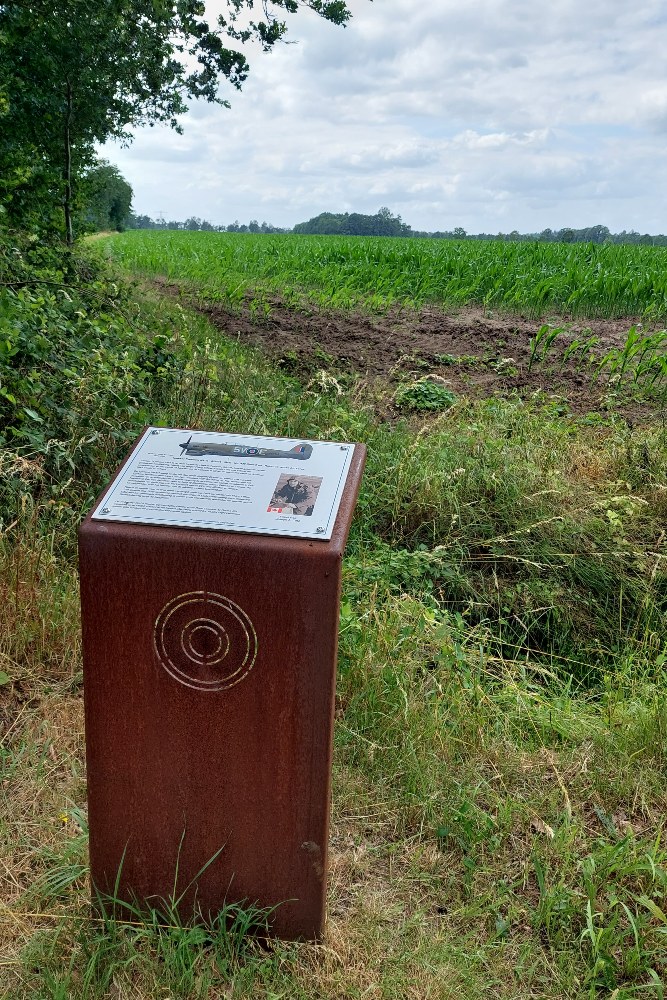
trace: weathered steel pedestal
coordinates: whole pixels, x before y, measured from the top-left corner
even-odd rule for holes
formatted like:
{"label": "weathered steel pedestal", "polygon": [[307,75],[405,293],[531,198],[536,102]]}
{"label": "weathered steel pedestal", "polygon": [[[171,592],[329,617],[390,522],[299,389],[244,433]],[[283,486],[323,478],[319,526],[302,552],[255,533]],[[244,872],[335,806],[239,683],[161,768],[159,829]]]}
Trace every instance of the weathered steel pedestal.
{"label": "weathered steel pedestal", "polygon": [[283,938],[319,938],[324,925],[335,673],[342,555],[361,478],[365,449],[356,445],[331,540],[321,541],[196,529],[85,520],[80,529],[80,559],[88,777],[91,874],[95,891],[155,905],[189,888],[179,906],[184,917],[192,916],[194,905],[205,915],[218,912],[226,902],[241,901],[275,909],[272,932]]}

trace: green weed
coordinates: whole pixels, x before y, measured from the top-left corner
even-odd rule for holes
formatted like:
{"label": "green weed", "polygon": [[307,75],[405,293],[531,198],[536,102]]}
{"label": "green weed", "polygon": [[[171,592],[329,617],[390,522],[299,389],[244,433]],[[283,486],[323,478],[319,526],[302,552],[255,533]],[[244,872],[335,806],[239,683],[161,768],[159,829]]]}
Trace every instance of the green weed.
{"label": "green weed", "polygon": [[448,409],[456,402],[457,395],[443,385],[433,380],[433,377],[426,377],[401,387],[395,394],[395,402],[397,407],[420,411],[440,411]]}

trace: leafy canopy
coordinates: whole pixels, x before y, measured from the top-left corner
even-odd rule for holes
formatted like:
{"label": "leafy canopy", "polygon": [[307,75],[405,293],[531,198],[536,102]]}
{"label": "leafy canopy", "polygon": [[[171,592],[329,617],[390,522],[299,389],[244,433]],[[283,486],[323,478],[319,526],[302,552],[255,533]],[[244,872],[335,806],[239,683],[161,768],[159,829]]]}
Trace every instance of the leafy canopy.
{"label": "leafy canopy", "polygon": [[208,22],[203,0],[97,0],[93,5],[84,0],[0,0],[0,177],[0,203],[12,204],[18,219],[42,211],[44,223],[55,202],[65,203],[66,218],[72,207],[72,182],[93,160],[94,145],[112,138],[130,140],[131,127],[162,122],[180,130],[178,116],[187,110],[188,100],[200,98],[227,106],[218,89],[223,80],[239,90],[250,71],[243,46],[254,40],[267,52],[288,33],[285,17],[305,8],[340,26],[352,16],[342,0],[228,0],[214,24]]}
{"label": "leafy canopy", "polygon": [[[351,16],[344,0],[261,0],[262,19],[247,18],[257,5],[254,0],[227,0],[227,10],[212,27],[206,19],[203,0],[99,0],[93,6],[82,0],[56,0],[48,5],[27,0],[7,0],[0,5],[0,83],[27,130],[33,134],[40,129],[40,121],[26,117],[28,111],[43,111],[46,104],[62,106],[64,84],[68,81],[78,94],[76,112],[87,138],[100,142],[111,136],[126,136],[127,127],[159,121],[178,127],[176,116],[187,110],[186,99],[199,98],[226,104],[217,91],[222,77],[239,90],[249,69],[242,45],[254,39],[267,51],[287,34],[287,24],[279,15],[308,8],[335,24],[343,25]],[[55,86],[53,91],[42,90],[47,82]]]}

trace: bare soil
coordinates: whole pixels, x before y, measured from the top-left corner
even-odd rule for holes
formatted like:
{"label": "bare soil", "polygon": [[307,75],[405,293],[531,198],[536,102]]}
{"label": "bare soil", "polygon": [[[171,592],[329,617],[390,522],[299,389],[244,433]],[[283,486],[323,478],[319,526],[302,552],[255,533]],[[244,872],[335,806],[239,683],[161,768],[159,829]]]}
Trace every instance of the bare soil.
{"label": "bare soil", "polygon": [[[270,307],[269,315],[259,318],[250,295],[241,309],[233,310],[221,303],[195,298],[177,286],[159,282],[161,293],[183,297],[225,334],[257,347],[288,370],[306,376],[318,368],[358,373],[366,377],[378,377],[399,383],[414,378],[431,377],[456,393],[472,397],[514,394],[526,399],[536,394],[562,401],[573,414],[616,411],[633,421],[650,419],[653,409],[649,404],[613,391],[605,376],[594,382],[589,367],[578,368],[574,360],[563,361],[563,351],[576,338],[596,337],[595,353],[601,358],[610,348],[622,346],[636,318],[575,320],[561,317],[538,319],[468,308],[447,311],[431,306],[418,309],[394,308],[383,313],[322,309],[312,304],[297,309],[274,296],[265,300]],[[567,328],[558,337],[544,361],[530,363],[531,340],[544,322]]]}

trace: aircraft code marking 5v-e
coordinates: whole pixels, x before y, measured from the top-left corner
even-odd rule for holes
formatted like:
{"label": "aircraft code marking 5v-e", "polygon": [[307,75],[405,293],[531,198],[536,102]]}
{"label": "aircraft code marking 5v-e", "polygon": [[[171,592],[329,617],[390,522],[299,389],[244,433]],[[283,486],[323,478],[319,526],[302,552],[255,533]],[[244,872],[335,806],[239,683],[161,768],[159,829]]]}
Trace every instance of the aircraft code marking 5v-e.
{"label": "aircraft code marking 5v-e", "polygon": [[181,457],[192,457],[221,456],[238,458],[291,459],[306,460],[310,458],[313,449],[311,444],[307,443],[298,444],[292,450],[283,450],[249,446],[200,442],[192,442],[192,435],[188,441],[180,445],[181,449]]}

